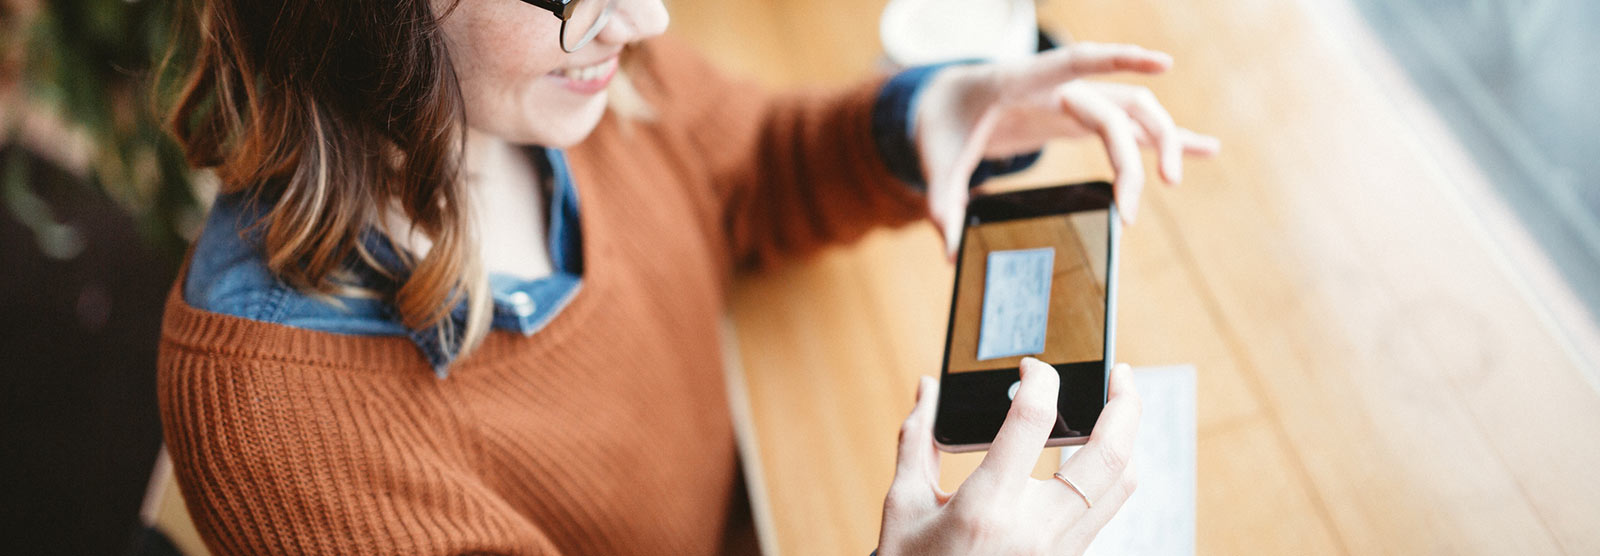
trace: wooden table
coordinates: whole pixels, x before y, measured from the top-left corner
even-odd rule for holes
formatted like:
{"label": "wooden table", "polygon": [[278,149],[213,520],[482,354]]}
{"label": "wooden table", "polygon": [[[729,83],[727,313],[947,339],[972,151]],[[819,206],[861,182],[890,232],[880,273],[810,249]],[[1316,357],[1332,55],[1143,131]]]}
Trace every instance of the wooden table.
{"label": "wooden table", "polygon": [[[1493,196],[1482,178],[1343,2],[1241,0],[1181,3],[1146,0],[1053,0],[1040,6],[1045,24],[1082,40],[1133,42],[1174,53],[1178,65],[1164,78],[1129,80],[1152,87],[1181,123],[1219,136],[1226,146],[1220,160],[1190,163],[1183,188],[1146,194],[1139,224],[1124,236],[1118,354],[1135,365],[1193,361],[1199,368],[1198,547],[1206,554],[1493,554],[1600,554],[1600,399],[1594,378],[1600,334]],[[883,232],[798,265],[741,280],[733,294],[735,403],[765,544],[783,554],[865,554],[876,545],[882,497],[891,479],[897,426],[911,406],[916,375],[938,373],[952,274],[930,226]],[[883,0],[674,0],[674,32],[699,44],[720,64],[779,86],[845,83],[871,74],[877,61],[876,21]],[[1109,172],[1097,143],[1055,145],[1032,178],[1037,182],[1107,177]],[[979,456],[946,457],[944,484],[953,489]],[[1054,453],[1041,460],[1040,476],[1047,476]]]}

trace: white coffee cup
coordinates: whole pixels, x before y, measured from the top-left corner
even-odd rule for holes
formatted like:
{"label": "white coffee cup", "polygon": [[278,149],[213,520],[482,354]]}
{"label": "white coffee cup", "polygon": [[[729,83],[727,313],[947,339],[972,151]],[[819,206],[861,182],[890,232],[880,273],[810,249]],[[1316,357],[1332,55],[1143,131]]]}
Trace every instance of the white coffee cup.
{"label": "white coffee cup", "polygon": [[880,19],[880,36],[888,61],[897,66],[905,67],[963,59],[1006,60],[1022,58],[1035,52],[1037,44],[1037,18],[1034,0],[891,0],[885,8]]}

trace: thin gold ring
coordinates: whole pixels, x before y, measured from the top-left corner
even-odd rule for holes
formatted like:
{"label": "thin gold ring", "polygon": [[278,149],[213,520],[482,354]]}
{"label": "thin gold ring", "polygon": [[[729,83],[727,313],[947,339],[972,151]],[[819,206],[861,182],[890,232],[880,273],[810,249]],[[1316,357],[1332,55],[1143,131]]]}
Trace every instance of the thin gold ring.
{"label": "thin gold ring", "polygon": [[1058,472],[1053,473],[1053,477],[1061,482],[1070,488],[1082,498],[1086,504],[1086,508],[1092,508],[1092,502],[1086,493],[1065,476]]}

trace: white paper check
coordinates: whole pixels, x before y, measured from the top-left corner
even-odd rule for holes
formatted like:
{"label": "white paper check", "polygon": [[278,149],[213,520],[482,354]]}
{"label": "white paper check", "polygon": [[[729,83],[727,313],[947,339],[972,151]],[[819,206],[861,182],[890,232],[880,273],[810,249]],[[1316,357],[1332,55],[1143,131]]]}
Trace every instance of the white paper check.
{"label": "white paper check", "polygon": [[1050,294],[1053,272],[1054,248],[994,251],[987,255],[984,297],[977,359],[982,360],[1042,353],[1045,349]]}

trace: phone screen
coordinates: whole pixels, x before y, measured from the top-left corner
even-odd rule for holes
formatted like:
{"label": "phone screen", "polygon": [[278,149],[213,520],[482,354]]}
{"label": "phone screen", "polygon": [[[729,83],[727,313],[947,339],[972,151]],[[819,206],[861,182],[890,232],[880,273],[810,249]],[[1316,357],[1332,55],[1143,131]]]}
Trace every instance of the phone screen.
{"label": "phone screen", "polygon": [[1116,229],[1109,185],[1101,183],[1032,190],[973,200],[959,250],[935,436],[943,448],[954,451],[981,449],[991,442],[1004,420],[1020,378],[1018,370],[1023,357],[1033,357],[1052,365],[1061,376],[1057,425],[1050,435],[1052,446],[1084,441],[1104,405],[1106,372],[1113,357],[1108,323],[1114,323]]}
{"label": "phone screen", "polygon": [[1052,364],[1101,361],[1104,357],[1109,217],[1107,211],[1089,211],[974,225],[968,228],[962,248],[947,372],[956,373],[1018,367],[1023,356],[1031,356]]}

